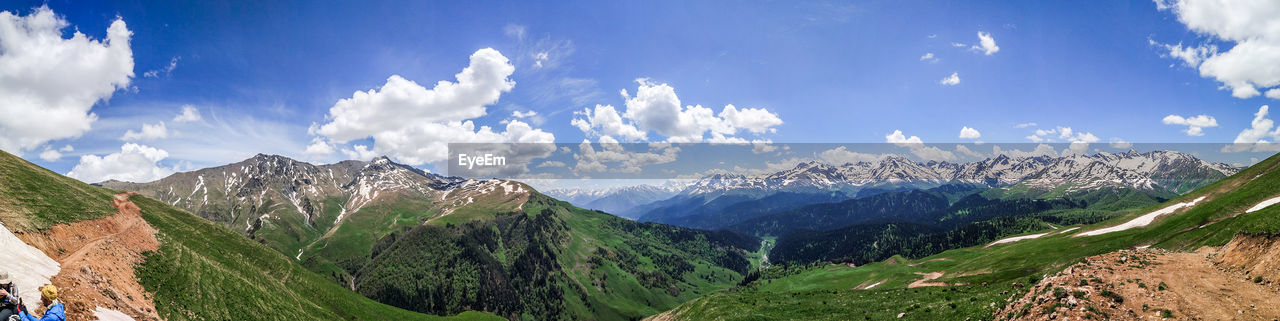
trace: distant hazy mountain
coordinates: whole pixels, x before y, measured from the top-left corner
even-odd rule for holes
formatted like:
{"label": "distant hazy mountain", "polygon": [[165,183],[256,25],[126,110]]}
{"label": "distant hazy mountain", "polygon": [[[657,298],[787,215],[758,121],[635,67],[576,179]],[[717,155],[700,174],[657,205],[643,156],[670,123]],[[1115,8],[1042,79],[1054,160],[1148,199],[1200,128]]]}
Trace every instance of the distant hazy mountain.
{"label": "distant hazy mountain", "polygon": [[555,198],[567,201],[579,207],[598,210],[632,219],[638,218],[635,207],[667,199],[675,195],[683,189],[682,185],[667,184],[665,185],[641,185],[627,186],[599,189],[577,189],[565,188],[548,190],[543,193]]}
{"label": "distant hazy mountain", "polygon": [[[758,175],[714,174],[695,182],[672,198],[640,207],[640,220],[711,229],[721,228],[780,210],[787,210],[810,204],[802,199],[811,199],[826,202],[866,197],[886,192],[932,188],[949,184],[1003,189],[1001,197],[1027,196],[1039,197],[1080,193],[1106,188],[1134,189],[1162,193],[1184,193],[1235,173],[1241,169],[1226,164],[1207,162],[1189,154],[1173,151],[1156,151],[1141,153],[1131,151],[1124,153],[1101,153],[1090,155],[1019,157],[1003,155],[969,163],[933,162],[916,162],[900,156],[889,156],[874,162],[863,162],[834,165],[813,161],[799,164],[788,170]],[[735,204],[763,199],[784,192],[789,194],[782,202],[775,202],[772,211],[725,211]]]}

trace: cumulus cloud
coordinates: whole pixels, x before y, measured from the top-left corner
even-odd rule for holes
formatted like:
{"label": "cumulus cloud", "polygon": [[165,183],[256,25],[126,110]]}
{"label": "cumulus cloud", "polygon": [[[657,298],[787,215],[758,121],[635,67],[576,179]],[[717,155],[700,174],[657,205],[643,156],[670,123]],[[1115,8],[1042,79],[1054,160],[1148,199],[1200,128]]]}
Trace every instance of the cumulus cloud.
{"label": "cumulus cloud", "polygon": [[1251,98],[1261,94],[1260,89],[1280,86],[1280,68],[1267,68],[1280,60],[1280,1],[1160,0],[1156,2],[1159,10],[1169,10],[1190,30],[1219,41],[1235,43],[1227,52],[1217,52],[1216,47],[1202,46],[1188,48],[1177,45],[1162,45],[1169,56],[1179,59],[1191,66],[1197,67],[1202,77],[1212,77],[1232,91],[1233,96],[1239,98]]}
{"label": "cumulus cloud", "polygon": [[160,139],[168,137],[168,131],[164,122],[160,122],[156,124],[143,124],[141,130],[137,132],[131,129],[126,131],[126,132],[120,139],[125,141],[142,140],[149,140]]}
{"label": "cumulus cloud", "polygon": [[836,148],[824,151],[819,154],[817,157],[827,163],[840,165],[848,163],[869,162],[873,162],[878,160],[885,155],[865,153],[850,151],[844,146],[838,146]]}
{"label": "cumulus cloud", "polygon": [[981,137],[981,135],[979,131],[973,128],[967,127],[968,126],[963,126],[959,134],[959,138],[964,139],[977,139]]}
{"label": "cumulus cloud", "polygon": [[[516,83],[509,78],[516,68],[500,52],[491,48],[476,50],[470,57],[470,65],[454,76],[457,82],[439,81],[430,89],[394,74],[380,88],[354,92],[352,97],[339,100],[329,111],[326,124],[313,126],[311,132],[322,136],[332,143],[341,144],[354,140],[372,138],[374,146],[358,145],[342,151],[349,156],[367,160],[369,155],[385,154],[401,162],[414,166],[447,160],[447,143],[553,143],[555,136],[518,120],[505,121],[505,131],[496,131],[488,126],[476,126],[472,120],[487,114],[487,106],[497,102],[502,93],[510,91]],[[552,148],[551,144],[537,144]]]}
{"label": "cumulus cloud", "polygon": [[201,121],[202,118],[197,108],[191,105],[182,105],[180,113],[171,120],[178,123]]}
{"label": "cumulus cloud", "polygon": [[173,170],[159,166],[158,162],[168,157],[168,153],[163,150],[133,143],[127,143],[121,146],[121,151],[103,156],[91,155],[83,155],[78,164],[66,175],[88,183],[94,183],[112,179],[133,182],[148,182],[165,177],[173,173]]}
{"label": "cumulus cloud", "polygon": [[994,39],[989,33],[980,31],[977,34],[979,38],[979,43],[970,47],[974,50],[980,51],[989,56],[999,51],[1000,49],[996,44]]}
{"label": "cumulus cloud", "polygon": [[945,86],[953,86],[959,84],[961,80],[960,79],[958,75],[958,72],[953,72],[951,75],[946,77],[942,79],[939,83]]}
{"label": "cumulus cloud", "polygon": [[132,77],[134,64],[130,44],[131,33],[123,20],[117,19],[107,28],[105,40],[95,40],[78,31],[73,32],[70,38],[63,38],[63,32],[70,24],[43,5],[24,17],[7,11],[0,12],[0,116],[0,148],[20,156],[23,151],[34,149],[52,140],[78,137],[89,130],[99,116],[89,111],[96,102],[109,99],[117,89],[127,88]]}
{"label": "cumulus cloud", "polygon": [[38,155],[41,159],[50,162],[57,161],[62,157],[62,153],[58,150],[53,149],[50,147],[46,146],[44,151]]}
{"label": "cumulus cloud", "polygon": [[903,146],[923,144],[922,140],[917,136],[912,136],[908,137],[900,130],[895,130],[895,131],[885,136],[886,142],[888,143],[892,143],[898,146]]}
{"label": "cumulus cloud", "polygon": [[[311,142],[304,150],[304,154],[316,156],[323,156],[333,154],[335,151],[335,147],[331,144],[316,136]],[[363,160],[365,158],[357,158]]]}
{"label": "cumulus cloud", "polygon": [[948,161],[956,159],[954,153],[932,146],[926,146],[918,136],[907,136],[900,130],[897,130],[885,136],[887,144],[888,142],[900,147],[908,147],[912,154],[925,160]]}
{"label": "cumulus cloud", "polygon": [[1076,131],[1070,127],[1059,126],[1052,129],[1036,129],[1032,135],[1025,137],[1035,143],[1046,142],[1052,142],[1056,138],[1070,143],[1085,144],[1097,142],[1100,140],[1097,136],[1089,132],[1082,132]]}
{"label": "cumulus cloud", "polygon": [[642,141],[647,140],[647,134],[626,121],[622,117],[620,113],[612,105],[596,105],[594,109],[586,109],[573,113],[576,115],[584,117],[571,119],[571,124],[585,133],[600,136],[608,136],[619,137],[629,141]]}
{"label": "cumulus cloud", "polygon": [[1017,149],[1003,149],[997,145],[993,145],[993,155],[1004,155],[1015,158],[1049,156],[1057,156],[1058,154],[1052,146],[1047,144],[1038,144],[1034,150],[1030,151],[1024,151]]}
{"label": "cumulus cloud", "polygon": [[625,146],[608,136],[604,136],[599,139],[600,150],[595,149],[589,141],[585,140],[579,144],[578,153],[573,156],[577,162],[572,169],[576,175],[583,175],[594,172],[639,173],[644,166],[674,162],[677,158],[681,149],[670,144],[649,144],[649,151],[628,151]]}
{"label": "cumulus cloud", "polygon": [[[1269,106],[1265,105],[1259,108],[1250,124],[1250,127],[1243,130],[1236,137],[1231,145],[1224,146],[1221,151],[1224,152],[1240,152],[1249,150],[1258,151],[1271,151],[1276,149],[1274,142],[1275,139],[1280,138],[1280,130],[1271,131],[1274,126],[1274,122],[1268,117],[1269,111]],[[1273,139],[1269,142],[1267,138]]]}
{"label": "cumulus cloud", "polygon": [[586,109],[576,112],[571,124],[590,135],[601,136],[614,136],[633,141],[645,141],[649,132],[654,132],[667,138],[667,142],[682,142],[747,143],[746,139],[733,136],[745,132],[757,135],[776,132],[776,127],[783,123],[777,114],[763,108],[739,108],[731,104],[726,106],[717,114],[712,109],[697,105],[683,106],[673,87],[664,83],[658,83],[642,78],[635,81],[639,84],[634,97],[624,89],[621,94],[625,101],[625,110],[620,112],[612,105],[596,105],[594,109]]}
{"label": "cumulus cloud", "polygon": [[1191,117],[1184,117],[1177,115],[1169,115],[1163,118],[1162,122],[1167,125],[1180,125],[1187,126],[1187,129],[1183,131],[1189,136],[1204,136],[1203,128],[1213,127],[1217,127],[1218,123],[1214,117],[1203,114]]}
{"label": "cumulus cloud", "polygon": [[960,154],[977,158],[984,158],[987,156],[979,152],[973,150],[964,145],[956,145],[956,151]]}

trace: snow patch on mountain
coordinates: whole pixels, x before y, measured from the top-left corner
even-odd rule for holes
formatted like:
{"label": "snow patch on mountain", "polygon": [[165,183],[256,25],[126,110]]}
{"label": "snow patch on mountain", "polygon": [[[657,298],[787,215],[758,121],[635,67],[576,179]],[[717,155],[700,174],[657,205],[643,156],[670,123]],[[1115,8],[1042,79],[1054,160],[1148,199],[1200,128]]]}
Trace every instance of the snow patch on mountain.
{"label": "snow patch on mountain", "polygon": [[1076,234],[1074,237],[1091,236],[1099,235],[1126,230],[1139,227],[1147,226],[1160,216],[1172,213],[1182,208],[1189,208],[1203,200],[1206,196],[1201,196],[1192,201],[1188,202],[1177,203],[1135,218],[1122,224],[1116,226],[1089,231]]}

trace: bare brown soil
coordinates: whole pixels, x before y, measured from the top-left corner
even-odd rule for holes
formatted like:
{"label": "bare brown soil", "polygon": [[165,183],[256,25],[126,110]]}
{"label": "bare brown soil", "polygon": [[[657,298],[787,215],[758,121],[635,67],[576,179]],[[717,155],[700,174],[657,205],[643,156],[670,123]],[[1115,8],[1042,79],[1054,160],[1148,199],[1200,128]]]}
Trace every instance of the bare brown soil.
{"label": "bare brown soil", "polygon": [[908,285],[908,288],[912,288],[930,286],[945,286],[950,285],[944,282],[929,282],[932,280],[937,279],[943,276],[945,272],[933,272],[928,274],[920,273],[916,273],[923,275],[923,278],[915,281]]}
{"label": "bare brown soil", "polygon": [[[60,288],[60,300],[64,303],[68,320],[93,320],[93,309],[100,307],[119,311],[137,320],[159,320],[151,297],[139,283],[133,267],[143,261],[142,252],[158,250],[160,244],[153,235],[157,232],[140,216],[140,209],[127,198],[134,193],[122,193],[115,196],[112,205],[119,210],[116,214],[102,218],[54,225],[42,231],[17,234],[23,241],[38,248],[61,264],[61,271],[52,278],[52,283]],[[29,307],[35,308],[32,303],[27,303]]]}
{"label": "bare brown soil", "polygon": [[[1275,286],[1254,282],[1238,271],[1242,269],[1227,260],[1213,258],[1223,257],[1241,258],[1250,254],[1225,245],[1222,250],[1208,249],[1194,253],[1176,252],[1153,249],[1123,250],[1089,258],[1039,282],[1026,294],[999,311],[997,315],[1001,320],[1079,320],[1083,319],[1106,320],[1161,320],[1170,317],[1182,320],[1274,320],[1280,316],[1280,293]],[[1280,251],[1272,252],[1252,252],[1257,256],[1280,258]]]}

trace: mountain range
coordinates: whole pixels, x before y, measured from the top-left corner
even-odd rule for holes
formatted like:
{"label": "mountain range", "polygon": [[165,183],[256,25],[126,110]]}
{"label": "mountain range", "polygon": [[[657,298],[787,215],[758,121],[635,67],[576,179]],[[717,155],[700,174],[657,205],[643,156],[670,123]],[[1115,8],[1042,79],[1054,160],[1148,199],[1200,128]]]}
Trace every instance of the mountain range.
{"label": "mountain range", "polygon": [[[1171,151],[1154,151],[1143,153],[1131,151],[1123,153],[1080,154],[1054,157],[1048,156],[1014,157],[1003,155],[967,163],[935,162],[918,162],[899,156],[886,156],[875,162],[862,162],[833,165],[816,161],[801,163],[790,169],[757,175],[717,174],[707,176],[689,185],[673,198],[637,207],[635,211],[643,211],[640,220],[711,229],[722,228],[761,216],[794,209],[805,205],[861,198],[888,192],[933,188],[946,185],[963,186],[974,189],[999,189],[988,194],[1004,197],[1058,197],[1103,189],[1130,189],[1159,194],[1181,194],[1238,172],[1240,168],[1225,164],[1208,162],[1186,153]],[[767,203],[772,207],[744,206],[765,198],[772,198]]]}
{"label": "mountain range", "polygon": [[436,315],[452,315],[470,311],[484,311],[509,318],[618,320],[637,318],[670,308],[684,301],[740,282],[753,266],[750,257],[761,245],[758,239],[733,233],[717,233],[649,223],[639,223],[597,211],[585,210],[542,194],[523,183],[502,179],[478,180],[445,177],[393,162],[386,157],[316,166],[277,155],[258,155],[241,162],[177,174],[150,183],[104,182],[100,186],[139,193],[196,214],[289,256],[308,269],[369,298],[404,309]]}

